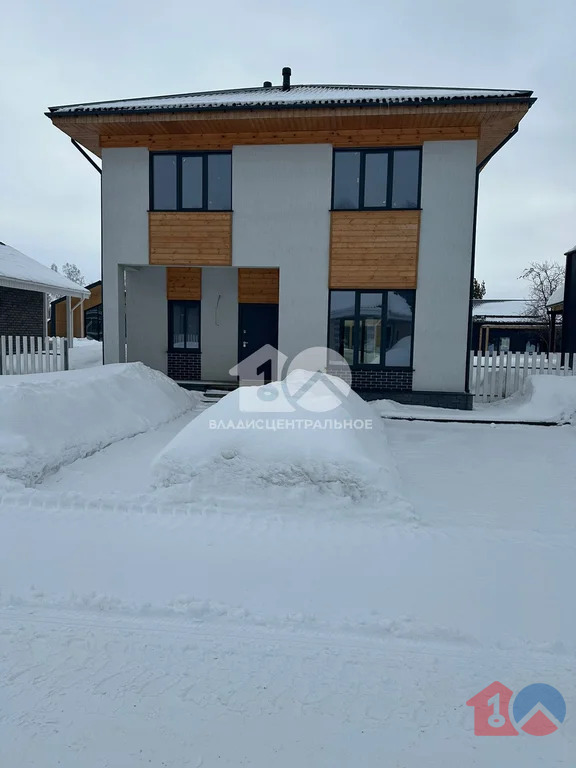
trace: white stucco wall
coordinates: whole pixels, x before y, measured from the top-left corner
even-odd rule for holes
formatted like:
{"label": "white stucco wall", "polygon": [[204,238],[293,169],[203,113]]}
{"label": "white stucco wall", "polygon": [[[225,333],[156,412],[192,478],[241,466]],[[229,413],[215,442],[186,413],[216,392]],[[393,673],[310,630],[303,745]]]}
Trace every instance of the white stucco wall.
{"label": "white stucco wall", "polygon": [[414,368],[413,389],[423,391],[464,392],[467,360],[468,329],[475,191],[477,141],[449,141],[445,142],[425,142],[423,147],[422,188],[421,202],[422,208],[416,300],[413,362]]}
{"label": "white stucco wall", "polygon": [[147,266],[142,268],[126,268],[126,294],[127,362],[140,361],[154,369],[167,373],[168,324],[166,290],[166,271],[164,267]]}
{"label": "white stucco wall", "polygon": [[280,267],[279,311],[279,349],[290,358],[309,346],[327,346],[328,287],[332,154],[331,145],[234,146],[232,162],[233,196],[233,265],[237,267]]}
{"label": "white stucco wall", "polygon": [[104,338],[104,363],[124,361],[123,307],[122,272],[118,265],[148,264],[148,234],[149,172],[148,150],[143,148],[133,148],[119,149],[102,149],[102,192],[103,314]]}
{"label": "white stucco wall", "polygon": [[238,270],[230,267],[202,267],[201,336],[201,375],[203,380],[222,381],[236,381],[235,377],[229,376],[229,369],[237,363],[238,337]]}

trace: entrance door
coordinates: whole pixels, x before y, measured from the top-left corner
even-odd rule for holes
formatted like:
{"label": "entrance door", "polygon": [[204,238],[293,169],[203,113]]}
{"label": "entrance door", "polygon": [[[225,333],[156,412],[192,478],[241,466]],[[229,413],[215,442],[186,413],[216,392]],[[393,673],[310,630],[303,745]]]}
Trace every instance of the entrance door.
{"label": "entrance door", "polygon": [[238,362],[240,363],[266,347],[272,347],[275,351],[268,349],[257,355],[253,360],[254,365],[242,365],[242,378],[256,381],[261,380],[269,381],[277,379],[277,357],[275,352],[278,342],[278,304],[240,303],[239,308],[239,339]]}

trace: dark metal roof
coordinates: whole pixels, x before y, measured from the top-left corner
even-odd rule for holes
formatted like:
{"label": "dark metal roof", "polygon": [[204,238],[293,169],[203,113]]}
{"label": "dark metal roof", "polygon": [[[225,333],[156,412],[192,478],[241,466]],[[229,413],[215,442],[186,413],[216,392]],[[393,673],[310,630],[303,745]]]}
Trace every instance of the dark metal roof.
{"label": "dark metal roof", "polygon": [[67,116],[83,114],[100,115],[111,113],[122,114],[185,111],[196,111],[270,109],[292,109],[322,107],[335,108],[361,106],[366,107],[386,105],[417,106],[443,104],[534,101],[531,90],[494,90],[427,87],[409,87],[366,85],[294,85],[286,92],[281,87],[237,89],[97,102],[50,107],[49,115]]}

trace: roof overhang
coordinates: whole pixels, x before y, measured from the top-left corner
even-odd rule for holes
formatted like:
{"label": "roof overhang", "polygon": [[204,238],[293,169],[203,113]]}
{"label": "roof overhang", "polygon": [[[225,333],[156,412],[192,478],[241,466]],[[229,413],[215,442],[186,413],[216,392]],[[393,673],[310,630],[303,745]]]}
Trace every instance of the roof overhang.
{"label": "roof overhang", "polygon": [[[124,112],[120,110],[105,112],[73,113],[47,112],[54,125],[94,154],[100,157],[102,148],[121,147],[144,147],[154,149],[160,136],[163,148],[170,148],[171,138],[175,148],[194,148],[194,137],[212,137],[214,146],[230,147],[234,144],[279,143],[278,135],[297,137],[316,133],[319,141],[331,143],[331,135],[336,131],[363,131],[373,135],[376,131],[395,138],[402,130],[417,143],[419,133],[435,131],[439,140],[443,139],[442,130],[460,131],[462,139],[471,138],[478,140],[478,165],[482,166],[516,130],[520,121],[535,101],[530,95],[512,98],[472,100],[389,105],[359,104],[307,105],[269,107],[156,110]],[[187,146],[179,146],[185,133]]]}
{"label": "roof overhang", "polygon": [[69,296],[81,299],[86,299],[90,297],[90,291],[80,286],[77,288],[66,288],[30,281],[0,276],[0,286],[5,287],[56,295],[59,296]]}

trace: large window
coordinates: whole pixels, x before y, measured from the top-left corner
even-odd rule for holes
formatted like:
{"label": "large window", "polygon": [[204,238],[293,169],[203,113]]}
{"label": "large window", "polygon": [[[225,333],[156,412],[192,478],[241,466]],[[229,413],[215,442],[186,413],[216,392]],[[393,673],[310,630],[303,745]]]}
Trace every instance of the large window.
{"label": "large window", "polygon": [[200,301],[169,301],[169,351],[191,351],[200,352]]}
{"label": "large window", "polygon": [[421,153],[420,149],[400,149],[390,150],[367,149],[369,150],[334,150],[333,185],[333,209],[351,210],[398,209],[414,209],[420,206],[420,175]]}
{"label": "large window", "polygon": [[224,211],[231,210],[231,152],[212,152],[210,153],[157,153],[151,155],[151,192],[150,209],[157,211]]}
{"label": "large window", "polygon": [[368,369],[377,368],[403,368],[411,366],[415,290],[406,291],[339,290],[330,292],[329,347],[342,355],[351,367]]}
{"label": "large window", "polygon": [[99,304],[85,310],[84,314],[85,326],[85,336],[90,339],[102,341],[103,335],[103,321],[102,304]]}

